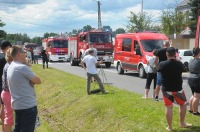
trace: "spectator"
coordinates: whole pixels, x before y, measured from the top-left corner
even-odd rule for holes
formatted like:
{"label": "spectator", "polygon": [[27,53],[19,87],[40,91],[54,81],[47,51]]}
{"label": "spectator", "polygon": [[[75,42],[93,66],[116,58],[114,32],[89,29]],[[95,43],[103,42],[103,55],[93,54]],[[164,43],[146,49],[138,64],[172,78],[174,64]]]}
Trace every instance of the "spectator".
{"label": "spectator", "polygon": [[32,60],[32,64],[35,63],[34,55],[33,50],[31,47],[30,49]]}
{"label": "spectator", "polygon": [[186,106],[187,100],[186,102],[186,97],[182,88],[182,76],[183,66],[181,62],[176,60],[176,52],[174,47],[168,47],[166,51],[166,55],[168,60],[160,62],[158,69],[158,70],[161,74],[162,78],[162,90],[163,98],[166,110],[165,111],[166,118],[168,125],[168,127],[166,128],[168,131],[172,131],[172,121],[173,105],[174,99],[179,106],[180,106],[179,109],[180,122],[179,123],[181,128],[190,127],[193,125],[185,123]]}
{"label": "spectator", "polygon": [[43,49],[41,53],[42,57],[43,69],[45,69],[45,62],[46,64],[47,69],[48,67],[48,57],[46,51],[46,49],[45,51],[43,46],[42,49]]}
{"label": "spectator", "polygon": [[15,115],[14,128],[14,132],[21,132],[19,131],[28,132],[34,132],[35,125],[37,113],[36,99],[33,85],[36,84],[40,84],[41,82],[40,78],[32,72],[28,66],[24,64],[26,60],[26,52],[19,46],[13,46],[11,50],[11,57],[14,59],[8,68],[7,76],[9,89],[11,95],[12,105],[13,110],[14,108]]}
{"label": "spectator", "polygon": [[[167,60],[166,53],[167,48],[170,46],[169,41],[165,40],[163,44],[163,48],[159,49],[157,52],[156,57],[154,63],[157,68],[160,62]],[[160,72],[157,72],[157,76],[156,83],[157,84],[155,92],[155,101],[158,101],[158,98],[161,85],[161,76]],[[159,61],[159,63],[157,62]]]}
{"label": "spectator", "polygon": [[36,48],[33,50],[34,58],[34,63],[37,64],[38,64],[38,58],[39,54],[37,49]]}
{"label": "spectator", "polygon": [[2,90],[1,97],[3,102],[4,114],[5,118],[4,119],[4,124],[2,124],[2,126],[4,125],[4,132],[11,132],[12,130],[13,122],[14,124],[13,117],[13,110],[11,106],[11,97],[8,86],[7,81],[7,70],[9,66],[12,61],[12,56],[11,58],[10,49],[12,48],[10,48],[6,51],[6,55],[5,57],[7,62],[5,66],[4,65],[2,80],[2,86],[3,92]]}
{"label": "spectator", "polygon": [[[97,74],[96,65],[102,63],[101,61],[98,62],[96,58],[94,56],[94,52],[91,48],[89,51],[89,55],[86,55],[81,62],[82,67],[86,70],[87,70],[87,71],[87,92],[89,96],[92,92],[90,90],[91,78],[94,77],[95,81],[96,79],[100,88],[100,90],[102,93],[106,93],[106,92],[102,83],[101,80]],[[86,67],[85,67],[84,62],[86,65]],[[87,69],[86,68],[87,67]]]}
{"label": "spectator", "polygon": [[154,81],[154,85],[153,96],[153,100],[155,98],[155,94],[156,82],[157,70],[155,70],[154,63],[155,59],[155,55],[157,51],[156,48],[154,51],[153,49],[153,54],[154,56],[149,58],[148,63],[147,61],[148,69],[147,77],[145,89],[145,95],[141,98],[148,98],[148,92],[149,94],[150,86],[153,79]]}
{"label": "spectator", "polygon": [[32,57],[30,49],[28,49],[27,52],[27,57],[30,62],[32,59]]}
{"label": "spectator", "polygon": [[193,48],[193,57],[189,62],[189,69],[190,75],[188,79],[188,83],[191,89],[192,93],[192,95],[190,99],[190,107],[189,112],[193,114],[194,115],[198,115],[199,117],[200,113],[198,111],[198,107],[200,99],[200,50],[197,46],[197,48]]}
{"label": "spectator", "polygon": [[93,56],[96,58],[97,58],[97,50],[98,49],[94,48],[93,43],[89,42],[88,45],[89,47],[85,52],[84,56],[89,55],[89,50],[91,50],[91,48],[94,52]]}
{"label": "spectator", "polygon": [[[0,80],[0,95],[2,91],[2,81],[3,69],[6,63],[5,57],[4,57],[0,59],[0,75],[1,79]],[[12,47],[11,43],[10,42],[6,40],[2,40],[1,43],[1,49],[4,54],[5,54],[8,48]],[[1,118],[2,124],[3,124],[4,124],[4,112],[3,109],[4,109],[2,103],[2,99],[0,102],[0,108],[2,105],[1,114]],[[3,125],[2,126],[2,131],[4,131],[4,126],[5,125]]]}

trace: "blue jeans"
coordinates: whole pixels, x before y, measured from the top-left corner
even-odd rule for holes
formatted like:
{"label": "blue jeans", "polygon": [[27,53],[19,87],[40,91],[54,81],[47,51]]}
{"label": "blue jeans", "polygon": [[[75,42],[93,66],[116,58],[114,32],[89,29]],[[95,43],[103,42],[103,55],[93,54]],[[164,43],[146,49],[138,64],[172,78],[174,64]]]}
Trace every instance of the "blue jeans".
{"label": "blue jeans", "polygon": [[38,110],[37,112],[37,106],[34,106],[34,107],[26,109],[18,110],[14,110],[15,112],[15,123],[13,132],[34,132],[36,119],[37,114]]}
{"label": "blue jeans", "polygon": [[156,84],[160,86],[162,85],[161,80],[162,79],[161,74],[160,72],[157,72],[157,77],[156,81],[157,79]]}

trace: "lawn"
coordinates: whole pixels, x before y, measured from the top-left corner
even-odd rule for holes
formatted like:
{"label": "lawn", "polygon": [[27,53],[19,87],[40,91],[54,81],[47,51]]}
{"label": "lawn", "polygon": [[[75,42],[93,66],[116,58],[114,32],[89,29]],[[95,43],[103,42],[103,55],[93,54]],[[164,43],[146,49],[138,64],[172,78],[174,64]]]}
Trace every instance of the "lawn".
{"label": "lawn", "polygon": [[[151,99],[142,99],[141,95],[130,92],[123,90],[117,88],[112,86],[104,86],[109,93],[105,95],[101,94],[87,95],[86,92],[86,80],[83,78],[57,70],[52,68],[46,69],[42,69],[42,65],[33,65],[32,70],[42,79],[42,84],[35,86],[36,94],[39,116],[41,121],[41,125],[36,130],[36,132],[164,132],[167,125],[164,113],[164,106],[162,101],[156,102]],[[193,124],[193,127],[185,129],[183,128],[179,128],[178,115],[178,109],[176,106],[174,109],[173,124],[173,128],[175,132],[200,132],[200,124],[199,117],[197,117],[187,113],[186,117],[186,121]],[[91,88],[98,88],[97,84],[92,83]]]}

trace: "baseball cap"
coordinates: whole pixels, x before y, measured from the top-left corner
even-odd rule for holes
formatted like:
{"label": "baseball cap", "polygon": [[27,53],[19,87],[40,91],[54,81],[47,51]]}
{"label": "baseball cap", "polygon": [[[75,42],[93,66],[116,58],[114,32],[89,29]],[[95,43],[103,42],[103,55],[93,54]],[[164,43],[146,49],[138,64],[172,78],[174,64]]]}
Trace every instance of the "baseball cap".
{"label": "baseball cap", "polygon": [[175,54],[176,53],[176,49],[173,47],[168,47],[166,51],[167,52],[171,54]]}
{"label": "baseball cap", "polygon": [[1,49],[4,49],[8,47],[12,47],[11,43],[9,41],[5,40],[4,40],[2,41],[1,42]]}

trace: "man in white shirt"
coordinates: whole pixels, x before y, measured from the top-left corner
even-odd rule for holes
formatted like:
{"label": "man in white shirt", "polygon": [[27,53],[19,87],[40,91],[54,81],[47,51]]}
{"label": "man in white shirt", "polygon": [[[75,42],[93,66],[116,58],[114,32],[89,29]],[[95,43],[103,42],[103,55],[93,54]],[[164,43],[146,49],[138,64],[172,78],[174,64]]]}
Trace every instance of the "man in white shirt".
{"label": "man in white shirt", "polygon": [[[99,92],[100,90],[102,93],[106,93],[103,85],[101,81],[101,80],[97,74],[96,65],[103,63],[101,61],[97,61],[97,60],[94,56],[94,50],[91,49],[87,52],[89,52],[89,55],[86,55],[81,62],[82,67],[87,71],[87,92],[89,96],[92,92],[93,91],[90,91],[91,78],[94,77],[95,80],[97,81],[100,88]],[[84,64],[84,62],[86,64],[86,68]]]}

